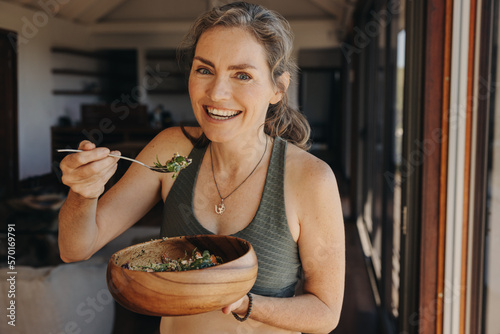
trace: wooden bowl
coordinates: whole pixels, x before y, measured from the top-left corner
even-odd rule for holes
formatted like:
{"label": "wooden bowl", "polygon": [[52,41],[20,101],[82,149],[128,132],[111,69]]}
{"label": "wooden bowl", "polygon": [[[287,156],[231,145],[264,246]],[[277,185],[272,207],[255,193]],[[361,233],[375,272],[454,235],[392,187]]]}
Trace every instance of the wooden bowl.
{"label": "wooden bowl", "polygon": [[[154,316],[173,316],[197,314],[216,310],[235,302],[249,292],[256,280],[258,267],[256,254],[250,243],[242,239],[230,236],[208,235],[198,235],[159,239],[131,246],[117,252],[111,256],[107,269],[107,282],[109,290],[116,301],[127,309],[137,313]],[[223,259],[223,264],[202,269],[176,272],[148,272],[131,270],[121,267],[127,263],[138,265],[146,265],[150,262],[161,262],[160,256],[165,253],[171,258],[175,259],[184,257],[186,251],[189,256],[196,247],[200,251],[207,250]]]}

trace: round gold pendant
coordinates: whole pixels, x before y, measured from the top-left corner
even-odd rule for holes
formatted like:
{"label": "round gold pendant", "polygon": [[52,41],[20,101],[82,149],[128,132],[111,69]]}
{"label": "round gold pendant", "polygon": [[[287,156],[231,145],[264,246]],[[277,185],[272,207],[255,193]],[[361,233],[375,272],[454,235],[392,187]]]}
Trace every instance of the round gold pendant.
{"label": "round gold pendant", "polygon": [[215,212],[220,215],[222,215],[223,214],[225,210],[225,206],[222,200],[221,203],[217,205],[215,205]]}

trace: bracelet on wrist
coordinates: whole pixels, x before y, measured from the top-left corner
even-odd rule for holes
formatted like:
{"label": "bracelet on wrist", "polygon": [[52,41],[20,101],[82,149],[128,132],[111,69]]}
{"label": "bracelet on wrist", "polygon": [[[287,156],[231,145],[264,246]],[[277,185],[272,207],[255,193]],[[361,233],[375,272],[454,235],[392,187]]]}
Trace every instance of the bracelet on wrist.
{"label": "bracelet on wrist", "polygon": [[241,322],[246,321],[249,317],[251,313],[253,304],[253,298],[250,292],[246,294],[248,295],[249,301],[248,308],[247,312],[244,317],[240,317],[240,316],[233,312],[232,313],[235,319]]}

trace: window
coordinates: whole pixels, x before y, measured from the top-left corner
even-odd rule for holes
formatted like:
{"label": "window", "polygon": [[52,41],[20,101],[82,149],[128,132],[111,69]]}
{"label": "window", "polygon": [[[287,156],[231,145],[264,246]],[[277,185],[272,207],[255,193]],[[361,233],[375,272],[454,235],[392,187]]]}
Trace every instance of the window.
{"label": "window", "polygon": [[493,20],[493,34],[491,80],[489,87],[490,99],[489,136],[488,163],[487,165],[488,171],[486,211],[486,229],[484,249],[485,250],[484,277],[484,315],[483,334],[495,334],[500,333],[500,317],[498,317],[498,311],[500,307],[500,264],[497,257],[500,252],[500,58],[498,52],[498,48],[500,43],[499,22],[500,6],[497,0],[495,11],[495,17]]}

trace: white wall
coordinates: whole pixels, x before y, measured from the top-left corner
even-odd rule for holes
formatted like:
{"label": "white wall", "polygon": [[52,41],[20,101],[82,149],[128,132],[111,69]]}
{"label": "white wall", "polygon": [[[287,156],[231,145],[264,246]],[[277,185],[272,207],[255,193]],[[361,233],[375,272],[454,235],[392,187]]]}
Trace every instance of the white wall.
{"label": "white wall", "polygon": [[[298,53],[300,49],[314,49],[339,47],[339,42],[335,34],[335,28],[334,21],[320,20],[315,21],[291,21],[290,23],[295,35],[294,46],[294,55],[295,59],[298,59]],[[298,106],[298,82],[296,82],[289,88],[290,100]]]}
{"label": "white wall", "polygon": [[54,79],[51,70],[53,65],[50,50],[52,46],[61,45],[79,48],[89,47],[90,36],[88,29],[59,19],[53,18],[43,11],[34,11],[18,7],[0,0],[0,28],[18,32],[18,99],[19,171],[20,179],[26,178],[51,172],[50,135],[50,127],[56,124],[59,116],[63,114],[64,110],[56,105],[56,100],[52,94],[53,84]]}

